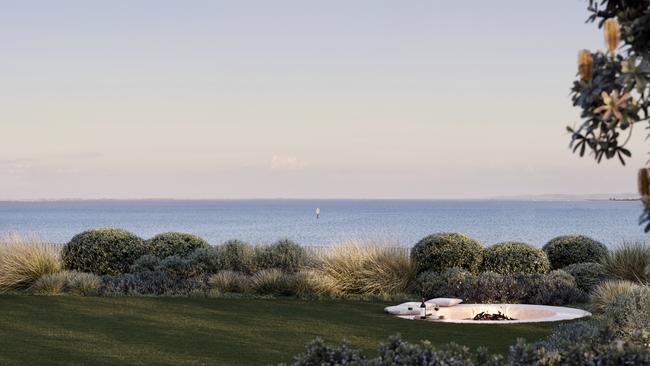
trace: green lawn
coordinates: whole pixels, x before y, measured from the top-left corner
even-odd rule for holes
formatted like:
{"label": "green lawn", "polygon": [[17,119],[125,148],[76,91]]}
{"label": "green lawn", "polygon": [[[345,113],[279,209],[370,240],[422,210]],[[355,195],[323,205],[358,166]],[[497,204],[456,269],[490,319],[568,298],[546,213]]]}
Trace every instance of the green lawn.
{"label": "green lawn", "polygon": [[519,337],[534,340],[547,336],[554,325],[549,323],[525,325],[458,325],[402,320],[383,314],[382,309],[387,304],[355,301],[306,301],[291,299],[164,298],[142,297],[107,298],[97,297],[73,297],[69,296],[49,297],[6,295],[0,297],[0,365],[191,365],[272,364],[291,361],[293,355],[303,350],[306,343],[319,336],[330,342],[338,342],[344,338],[357,347],[372,350],[389,336],[400,332],[409,341],[427,339],[436,344],[454,342],[474,347],[485,346],[495,352],[504,352]]}

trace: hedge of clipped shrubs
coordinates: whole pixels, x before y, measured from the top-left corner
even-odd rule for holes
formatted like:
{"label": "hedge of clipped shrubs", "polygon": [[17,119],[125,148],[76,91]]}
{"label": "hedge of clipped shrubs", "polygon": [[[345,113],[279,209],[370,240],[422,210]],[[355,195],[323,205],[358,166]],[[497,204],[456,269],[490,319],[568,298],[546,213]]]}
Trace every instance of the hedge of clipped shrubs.
{"label": "hedge of clipped shrubs", "polygon": [[437,233],[428,236],[419,241],[412,249],[411,255],[416,267],[417,273],[421,273],[425,271],[440,271],[454,267],[465,269],[473,273],[478,273],[483,259],[483,246],[477,241],[461,233]]}
{"label": "hedge of clipped shrubs", "polygon": [[554,238],[547,243],[543,248],[547,255],[551,265],[552,269],[559,269],[575,263],[595,262],[599,262],[606,256],[608,251],[605,245],[584,235],[567,235]]}
{"label": "hedge of clipped shrubs", "polygon": [[491,246],[485,249],[482,267],[482,271],[491,271],[503,274],[526,273],[545,273],[549,271],[550,267],[549,261],[545,253],[541,250],[529,244],[520,242],[503,242]]}
{"label": "hedge of clipped shrubs", "polygon": [[64,265],[67,269],[83,272],[90,272],[99,275],[114,275],[127,272],[132,264],[141,256],[147,253],[144,241],[136,235],[124,230],[112,228],[100,228],[86,231],[75,236],[63,248],[61,255]]}

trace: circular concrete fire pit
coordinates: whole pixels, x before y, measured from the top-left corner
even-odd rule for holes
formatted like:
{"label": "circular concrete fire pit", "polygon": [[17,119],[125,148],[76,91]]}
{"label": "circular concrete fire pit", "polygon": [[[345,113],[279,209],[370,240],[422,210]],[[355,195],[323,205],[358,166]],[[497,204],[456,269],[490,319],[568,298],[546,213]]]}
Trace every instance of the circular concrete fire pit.
{"label": "circular concrete fire pit", "polygon": [[[427,309],[427,314],[431,314],[425,321],[456,323],[487,324],[506,324],[536,322],[547,322],[569,320],[591,316],[591,313],[583,310],[573,308],[552,306],[520,304],[462,304],[457,306],[447,307],[440,307],[437,311],[433,309]],[[512,320],[474,320],[477,319],[498,318],[486,315],[496,315],[498,314],[502,315],[497,317],[500,318],[508,318]],[[420,320],[418,315],[399,315],[398,317],[405,319],[415,319]]]}

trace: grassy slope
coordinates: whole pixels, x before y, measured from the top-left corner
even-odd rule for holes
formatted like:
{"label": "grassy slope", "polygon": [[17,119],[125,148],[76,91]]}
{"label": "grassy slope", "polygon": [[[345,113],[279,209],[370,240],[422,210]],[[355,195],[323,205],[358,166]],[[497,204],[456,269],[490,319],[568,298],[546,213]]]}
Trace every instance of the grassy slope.
{"label": "grassy slope", "polygon": [[412,341],[427,339],[435,344],[453,341],[473,347],[487,346],[493,351],[502,353],[519,337],[534,340],[548,335],[554,324],[510,325],[457,325],[401,320],[382,313],[383,304],[378,303],[343,301],[257,300],[201,298],[130,298],[6,296],[0,296],[0,365],[44,364],[53,365],[91,364],[96,365],[196,365],[265,364],[290,361],[293,355],[303,350],[306,343],[318,336],[335,343],[346,337],[354,346],[372,350],[389,336],[398,333]]}

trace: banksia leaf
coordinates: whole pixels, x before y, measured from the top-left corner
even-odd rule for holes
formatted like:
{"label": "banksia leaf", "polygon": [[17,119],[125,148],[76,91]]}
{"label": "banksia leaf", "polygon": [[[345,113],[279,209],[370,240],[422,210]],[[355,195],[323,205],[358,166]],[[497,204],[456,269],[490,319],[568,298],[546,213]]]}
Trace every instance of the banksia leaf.
{"label": "banksia leaf", "polygon": [[592,76],[593,59],[591,53],[586,49],[579,52],[578,60],[579,72],[581,79],[586,82],[590,81]]}
{"label": "banksia leaf", "polygon": [[604,26],[605,41],[608,49],[611,54],[614,55],[619,43],[619,39],[620,27],[619,23],[615,18],[610,18],[605,21]]}
{"label": "banksia leaf", "polygon": [[638,175],[638,185],[639,193],[644,200],[647,200],[650,195],[650,186],[648,174],[648,170],[647,168],[643,168],[639,170]]}

